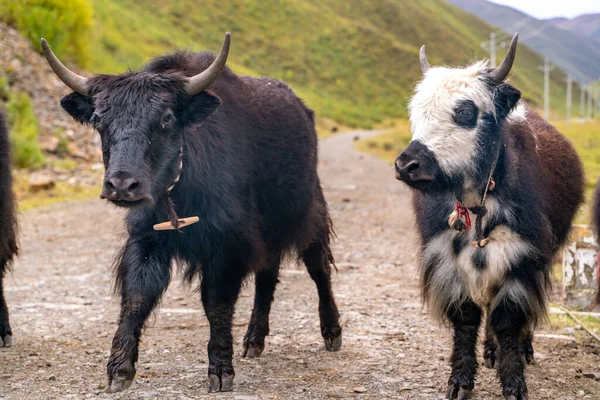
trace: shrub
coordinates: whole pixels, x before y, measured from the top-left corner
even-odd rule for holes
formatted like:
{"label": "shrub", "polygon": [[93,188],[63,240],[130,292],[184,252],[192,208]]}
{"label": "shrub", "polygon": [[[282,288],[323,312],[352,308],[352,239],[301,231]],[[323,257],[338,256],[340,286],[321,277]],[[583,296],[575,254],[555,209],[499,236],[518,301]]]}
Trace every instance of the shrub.
{"label": "shrub", "polygon": [[0,19],[13,26],[40,51],[40,38],[46,38],[56,53],[62,55],[66,55],[81,66],[85,67],[89,59],[88,42],[89,31],[92,25],[92,3],[88,0],[0,0]]}
{"label": "shrub", "polygon": [[38,143],[39,125],[33,110],[32,100],[26,92],[11,92],[7,107],[7,114],[10,127],[10,139],[12,154],[12,161],[15,166],[21,168],[37,168],[45,165],[45,158]]}

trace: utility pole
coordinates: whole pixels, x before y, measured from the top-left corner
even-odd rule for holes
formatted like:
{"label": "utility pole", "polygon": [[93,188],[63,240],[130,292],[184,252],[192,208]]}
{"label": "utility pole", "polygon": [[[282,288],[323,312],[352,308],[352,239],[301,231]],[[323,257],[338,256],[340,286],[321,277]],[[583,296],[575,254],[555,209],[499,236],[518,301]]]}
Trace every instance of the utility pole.
{"label": "utility pole", "polygon": [[580,83],[580,123],[583,124],[585,117],[585,87],[583,83]]}
{"label": "utility pole", "polygon": [[550,72],[556,68],[550,64],[549,60],[545,57],[544,66],[537,67],[544,72],[544,111],[545,119],[548,121],[550,117],[550,109],[549,105],[550,95]]}
{"label": "utility pole", "polygon": [[495,68],[496,64],[496,40],[497,40],[495,32],[490,32],[489,36],[489,40],[481,43],[481,48],[486,50],[489,51],[490,55],[490,66]]}
{"label": "utility pole", "polygon": [[567,88],[566,109],[566,123],[567,129],[570,125],[571,116],[572,96],[572,74],[568,72],[567,77]]}
{"label": "utility pole", "polygon": [[490,59],[491,67],[495,67],[496,65],[496,36],[495,32],[491,32],[490,35]]}
{"label": "utility pole", "polygon": [[587,95],[588,103],[587,112],[587,116],[588,120],[591,120],[592,116],[592,89],[590,85],[588,85],[587,88]]}

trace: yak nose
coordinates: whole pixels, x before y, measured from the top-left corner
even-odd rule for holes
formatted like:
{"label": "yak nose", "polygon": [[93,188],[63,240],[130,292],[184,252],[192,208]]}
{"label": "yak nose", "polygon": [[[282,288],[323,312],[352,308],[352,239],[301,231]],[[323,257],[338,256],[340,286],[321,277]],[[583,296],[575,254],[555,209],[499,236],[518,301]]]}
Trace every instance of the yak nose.
{"label": "yak nose", "polygon": [[105,181],[101,197],[113,201],[137,201],[143,199],[143,189],[139,180],[134,177],[130,172],[120,171],[110,175]]}
{"label": "yak nose", "polygon": [[431,180],[434,178],[426,170],[429,168],[424,167],[421,160],[413,154],[408,154],[405,152],[399,155],[395,162],[395,171],[396,179],[407,182],[413,182],[420,181]]}

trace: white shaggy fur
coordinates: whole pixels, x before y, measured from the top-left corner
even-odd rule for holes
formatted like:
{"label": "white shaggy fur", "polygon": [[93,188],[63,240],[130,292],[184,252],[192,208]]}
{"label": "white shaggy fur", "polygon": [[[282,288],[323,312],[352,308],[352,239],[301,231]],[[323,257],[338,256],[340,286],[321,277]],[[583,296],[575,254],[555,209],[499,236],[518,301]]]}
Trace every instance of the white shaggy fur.
{"label": "white shaggy fur", "polygon": [[492,94],[484,82],[479,78],[479,74],[487,68],[487,62],[479,62],[465,68],[432,67],[425,74],[421,82],[416,86],[415,93],[410,102],[409,108],[412,136],[412,140],[419,141],[429,149],[435,156],[444,172],[450,174],[458,169],[471,171],[475,168],[472,158],[465,155],[475,155],[477,127],[470,129],[460,128],[453,120],[453,111],[460,100],[472,100],[482,112],[495,113]]}
{"label": "white shaggy fur", "polygon": [[[507,285],[512,286],[512,282],[506,282],[505,278],[511,267],[518,259],[535,251],[533,247],[504,225],[498,225],[489,233],[490,243],[484,248],[473,248],[470,243],[475,240],[475,230],[471,229],[467,234],[450,229],[443,232],[428,242],[422,253],[422,269],[434,262],[433,272],[430,278],[428,292],[433,294],[427,298],[430,313],[438,320],[443,321],[449,306],[458,306],[469,298],[483,309],[487,310],[498,301],[499,296],[505,293],[513,297],[521,297],[518,288],[503,288]],[[501,208],[496,199],[490,198],[487,203],[489,212],[483,221],[484,225],[491,216],[502,212],[504,217],[510,220],[514,217],[508,210]],[[457,235],[467,235],[467,244],[456,257],[452,246],[453,240]],[[473,266],[473,257],[476,251],[485,253],[486,265],[481,271]],[[494,297],[494,291],[500,288],[500,293]],[[519,304],[527,304],[530,300],[526,299]]]}

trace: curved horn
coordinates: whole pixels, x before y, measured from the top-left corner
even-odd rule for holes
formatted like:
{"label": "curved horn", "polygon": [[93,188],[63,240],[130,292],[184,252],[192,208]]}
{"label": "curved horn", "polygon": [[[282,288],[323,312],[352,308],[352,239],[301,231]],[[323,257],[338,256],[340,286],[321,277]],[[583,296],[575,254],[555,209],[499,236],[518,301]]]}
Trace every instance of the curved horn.
{"label": "curved horn", "polygon": [[88,92],[86,87],[87,79],[73,72],[63,65],[59,59],[55,55],[44,38],[40,39],[43,52],[50,66],[59,79],[74,91],[84,96],[88,96]]}
{"label": "curved horn", "polygon": [[192,77],[190,77],[186,86],[186,91],[188,95],[193,96],[201,92],[214,83],[219,76],[226,65],[230,44],[230,32],[225,33],[225,39],[222,48],[220,52],[212,64],[204,71]]}
{"label": "curved horn", "polygon": [[496,68],[490,72],[491,77],[496,81],[501,82],[505,80],[508,76],[510,72],[514,62],[516,54],[516,50],[518,41],[518,33],[515,33],[511,41],[507,54],[501,64]]}
{"label": "curved horn", "polygon": [[425,49],[425,45],[423,45],[420,49],[420,61],[421,69],[424,75],[427,71],[428,71],[430,67],[426,57]]}

